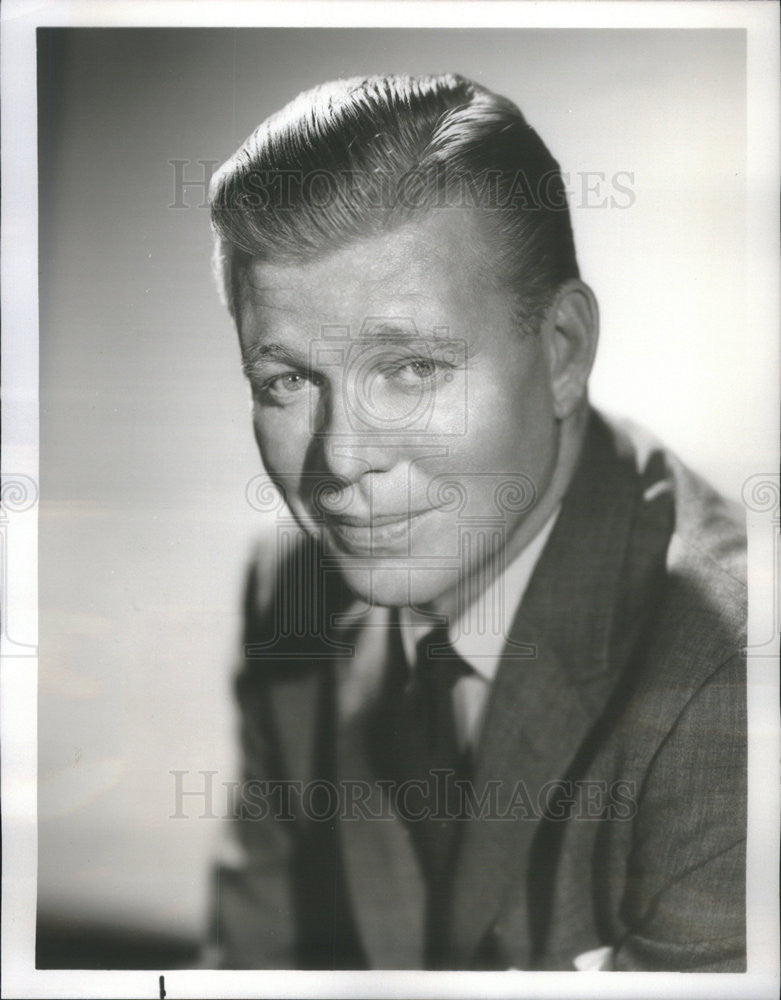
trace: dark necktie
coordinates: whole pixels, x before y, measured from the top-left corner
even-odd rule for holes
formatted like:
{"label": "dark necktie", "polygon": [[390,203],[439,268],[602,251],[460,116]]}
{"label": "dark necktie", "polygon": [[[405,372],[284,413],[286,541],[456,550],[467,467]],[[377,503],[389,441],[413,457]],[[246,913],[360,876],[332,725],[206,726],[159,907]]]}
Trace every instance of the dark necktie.
{"label": "dark necktie", "polygon": [[397,633],[385,695],[381,721],[372,734],[373,756],[381,776],[393,782],[396,811],[408,824],[427,885],[427,905],[425,954],[427,968],[444,968],[451,883],[463,810],[462,796],[455,782],[468,778],[466,754],[459,749],[452,700],[453,687],[459,679],[471,673],[471,669],[455,652],[449,642],[446,627],[438,626],[418,643],[416,663],[410,677]]}

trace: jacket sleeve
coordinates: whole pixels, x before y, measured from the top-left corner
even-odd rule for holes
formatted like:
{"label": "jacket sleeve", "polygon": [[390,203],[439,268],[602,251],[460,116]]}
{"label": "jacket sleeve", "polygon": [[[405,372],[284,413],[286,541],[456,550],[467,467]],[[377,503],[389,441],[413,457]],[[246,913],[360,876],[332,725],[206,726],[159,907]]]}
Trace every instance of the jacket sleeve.
{"label": "jacket sleeve", "polygon": [[234,816],[225,832],[223,856],[214,866],[210,910],[210,963],[220,968],[295,968],[294,896],[291,877],[294,845],[293,822],[280,822],[277,816],[279,800],[273,793],[273,783],[281,778],[278,742],[275,737],[269,690],[263,661],[246,655],[252,644],[262,639],[268,630],[268,618],[263,613],[257,561],[249,576],[245,608],[244,663],[237,678],[236,691],[240,723],[242,782],[234,798]]}
{"label": "jacket sleeve", "polygon": [[745,971],[745,938],[746,742],[745,660],[740,656],[727,661],[691,698],[652,760],[639,799],[622,916],[627,933],[614,949],[614,970]]}

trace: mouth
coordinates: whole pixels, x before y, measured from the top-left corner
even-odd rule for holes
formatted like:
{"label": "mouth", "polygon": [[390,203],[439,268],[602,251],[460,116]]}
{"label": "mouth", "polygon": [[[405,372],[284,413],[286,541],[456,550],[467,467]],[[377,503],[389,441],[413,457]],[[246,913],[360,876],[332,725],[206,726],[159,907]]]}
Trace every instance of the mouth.
{"label": "mouth", "polygon": [[331,536],[341,548],[351,552],[366,552],[377,553],[382,550],[397,547],[407,541],[411,532],[433,509],[429,508],[420,511],[397,514],[380,515],[367,519],[346,515],[342,515],[326,518],[325,523]]}

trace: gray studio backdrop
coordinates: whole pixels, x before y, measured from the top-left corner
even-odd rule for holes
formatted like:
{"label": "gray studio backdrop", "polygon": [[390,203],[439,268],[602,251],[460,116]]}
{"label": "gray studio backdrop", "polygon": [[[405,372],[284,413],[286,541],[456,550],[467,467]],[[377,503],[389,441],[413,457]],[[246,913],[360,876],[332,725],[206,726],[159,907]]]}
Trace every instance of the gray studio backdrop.
{"label": "gray studio backdrop", "polygon": [[173,771],[186,772],[182,788],[198,791],[213,771],[215,817],[224,810],[219,785],[237,772],[230,684],[237,653],[242,572],[263,518],[246,499],[247,482],[259,472],[235,338],[209,275],[210,235],[201,181],[209,165],[226,157],[260,120],[302,89],[334,76],[389,72],[461,72],[515,99],[569,173],[573,214],[584,278],[592,284],[602,305],[602,342],[593,385],[597,403],[645,422],[726,492],[737,498],[743,478],[763,465],[756,451],[764,414],[745,403],[752,374],[744,320],[745,38],[739,31],[303,30],[91,30],[39,31],[41,516],[40,520],[39,915],[45,927],[93,927],[195,940],[204,923],[208,862],[221,826],[219,818],[202,818],[205,800],[192,796],[178,819]]}

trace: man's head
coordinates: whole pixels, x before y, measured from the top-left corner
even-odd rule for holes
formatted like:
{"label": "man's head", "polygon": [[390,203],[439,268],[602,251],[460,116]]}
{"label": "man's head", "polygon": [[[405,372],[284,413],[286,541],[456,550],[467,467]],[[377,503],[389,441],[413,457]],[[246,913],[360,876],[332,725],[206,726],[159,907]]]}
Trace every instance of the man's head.
{"label": "man's head", "polygon": [[556,503],[562,487],[561,428],[581,413],[596,339],[594,297],[580,281],[559,166],[513,104],[460,77],[418,78],[395,77],[333,82],[301,96],[258,128],[213,179],[212,210],[224,291],[238,327],[246,371],[253,389],[255,430],[264,463],[302,526],[321,535],[328,550],[338,556],[349,584],[370,602],[424,604],[461,589],[458,604],[506,557],[515,553]]}
{"label": "man's head", "polygon": [[212,216],[218,239],[218,263],[228,304],[234,312],[249,261],[297,262],[326,254],[359,238],[384,233],[445,206],[470,209],[493,250],[486,272],[516,295],[520,320],[526,329],[534,329],[554,291],[565,281],[579,276],[564,186],[557,162],[512,102],[462,77],[450,74],[419,78],[396,76],[332,81],[303,94],[261,124],[214,176],[212,184]]}

